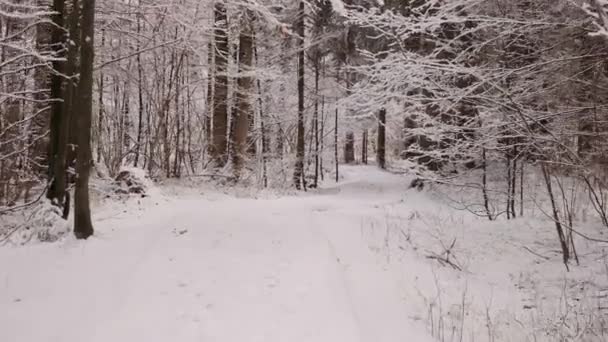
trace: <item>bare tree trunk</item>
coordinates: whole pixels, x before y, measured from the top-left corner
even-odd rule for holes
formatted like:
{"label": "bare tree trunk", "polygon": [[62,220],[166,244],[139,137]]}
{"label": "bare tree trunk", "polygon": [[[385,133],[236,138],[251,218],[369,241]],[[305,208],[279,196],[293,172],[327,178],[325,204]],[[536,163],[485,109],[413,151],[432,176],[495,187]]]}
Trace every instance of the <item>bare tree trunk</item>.
{"label": "bare tree trunk", "polygon": [[319,173],[320,166],[319,153],[319,87],[320,69],[319,63],[318,52],[315,61],[315,92],[314,113],[313,124],[315,143],[315,155],[314,153],[315,161],[314,185],[314,189],[318,187]]}
{"label": "bare tree trunk", "polygon": [[524,216],[524,164],[525,166],[524,160],[522,160],[520,168],[520,216]]}
{"label": "bare tree trunk", "polygon": [[228,90],[227,67],[229,54],[227,20],[227,17],[225,5],[221,2],[215,2],[214,8],[215,24],[214,30],[215,38],[215,46],[216,50],[215,59],[214,85],[213,98],[213,132],[212,157],[217,167],[223,167],[227,161],[227,140],[228,118],[228,106],[227,102]]}
{"label": "bare tree trunk", "polygon": [[515,201],[516,194],[517,166],[517,152],[518,151],[514,150],[512,162],[511,181],[511,197],[510,195],[511,201],[510,203],[512,218],[516,218]]}
{"label": "bare tree trunk", "polygon": [[65,136],[64,128],[67,120],[63,111],[63,84],[64,64],[59,58],[65,56],[65,44],[64,20],[65,4],[64,0],[53,0],[53,12],[52,19],[53,23],[51,41],[53,51],[56,58],[53,62],[53,69],[56,71],[51,74],[50,89],[51,87],[51,101],[50,139],[48,155],[49,165],[48,173],[50,184],[47,194],[48,198],[61,208],[64,208],[65,187],[65,145],[61,136]]}
{"label": "bare tree trunk", "polygon": [[511,190],[512,182],[512,173],[511,162],[509,154],[507,152],[506,158],[507,180],[507,195],[506,208],[506,212],[507,220],[511,219],[511,200],[512,188]]}
{"label": "bare tree trunk", "polygon": [[282,160],[284,155],[284,135],[285,133],[283,129],[282,125],[279,121],[277,124],[277,133],[276,148],[276,152],[279,159]]}
{"label": "bare tree trunk", "polygon": [[79,142],[77,165],[77,177],[75,193],[75,207],[74,232],[76,237],[80,239],[86,239],[94,233],[91,218],[89,195],[89,182],[90,170],[93,163],[91,149],[92,94],[93,82],[94,42],[95,0],[83,0],[81,27],[81,46],[80,80],[78,90],[79,105],[78,116],[79,129],[78,134],[78,144]]}
{"label": "bare tree trunk", "polygon": [[[257,85],[258,99],[259,113],[261,134],[262,154],[262,180],[264,188],[268,187],[267,162],[268,155],[269,153],[268,138],[265,125],[265,119],[263,103],[262,90],[261,82],[259,78],[256,79]],[[259,62],[257,50],[257,41],[254,35],[254,55],[256,66],[256,68]]]}
{"label": "bare tree trunk", "polygon": [[174,177],[179,178],[181,173],[180,146],[181,141],[182,127],[180,111],[180,104],[179,102],[181,93],[181,89],[182,77],[180,77],[181,73],[181,68],[176,73],[176,78],[175,109],[176,127],[174,157],[173,173]]}
{"label": "bare tree trunk", "polygon": [[[103,72],[104,71],[100,70],[99,75],[98,103],[98,118],[97,133],[97,164],[101,163],[101,159],[103,152],[103,131],[104,109],[104,81],[105,77]],[[102,50],[105,45],[105,30],[102,28],[101,41]],[[137,166],[137,155],[136,158],[136,162],[135,166]]]}
{"label": "bare tree trunk", "polygon": [[344,145],[344,162],[347,164],[353,163],[355,160],[355,155],[354,146],[355,142],[354,133],[350,131],[346,133],[346,139]]}
{"label": "bare tree trunk", "polygon": [[382,169],[386,169],[386,109],[382,108],[379,113],[378,118],[378,133],[377,156],[377,160],[378,166]]}
{"label": "bare tree trunk", "polygon": [[[31,158],[27,157],[34,162],[30,163],[33,172],[37,175],[48,174],[48,166],[50,161],[48,157],[48,141],[38,138],[47,133],[50,122],[50,93],[47,89],[49,88],[49,78],[52,73],[46,65],[41,67],[37,67],[34,72],[34,86],[36,90],[34,97],[36,103],[33,104],[33,110],[36,115],[32,120],[32,128],[29,133],[28,141]],[[35,31],[36,47],[39,51],[47,51],[51,45],[52,23],[46,22],[37,22]],[[37,5],[48,6],[49,0],[36,0]],[[3,58],[4,53],[0,52],[0,58]],[[3,128],[0,128],[1,133]]]}
{"label": "bare tree trunk", "polygon": [[494,219],[489,205],[489,198],[487,188],[487,162],[486,149],[482,147],[482,193],[484,204],[485,211],[488,218],[491,222]]}
{"label": "bare tree trunk", "polygon": [[335,179],[337,183],[339,180],[339,168],[338,147],[338,109],[336,106],[335,113],[335,119],[334,140],[334,149],[335,169]]}
{"label": "bare tree trunk", "polygon": [[298,46],[299,50],[298,55],[298,110],[297,136],[296,161],[293,178],[296,189],[306,188],[304,169],[305,147],[304,134],[304,112],[305,108],[304,103],[304,89],[305,85],[304,81],[305,65],[304,41],[305,31],[305,5],[303,0],[300,0],[298,19],[296,28],[298,36]]}
{"label": "bare tree trunk", "polygon": [[[65,165],[67,169],[71,168],[75,169],[79,143],[77,137],[79,129],[77,119],[74,113],[77,113],[78,103],[79,100],[77,87],[79,82],[78,71],[80,55],[81,40],[79,23],[81,16],[80,8],[82,4],[80,0],[73,0],[69,20],[69,44],[67,60],[64,72],[71,78],[66,83],[66,88],[64,96],[64,113],[66,113],[68,124],[66,131],[67,136],[66,163]],[[66,185],[75,182],[73,174],[68,173],[66,176]]]}
{"label": "bare tree trunk", "polygon": [[[136,60],[137,64],[138,80],[138,123],[137,136],[134,166],[137,167],[138,165],[140,154],[140,149],[142,144],[143,124],[144,103],[143,102],[143,68],[141,58],[141,53],[138,53]],[[141,15],[137,14],[137,33],[139,34],[141,30]],[[138,40],[137,48],[138,52],[141,48],[139,41]],[[141,7],[141,0],[140,0],[139,4]]]}
{"label": "bare tree trunk", "polygon": [[206,147],[209,154],[212,154],[213,135],[212,128],[213,105],[214,93],[214,63],[215,47],[211,39],[208,44],[208,65],[207,94],[206,113],[204,119],[204,127]]}
{"label": "bare tree trunk", "polygon": [[[229,101],[228,103],[232,102],[232,106],[229,106],[229,118],[228,133],[227,150],[229,155],[234,155],[234,144],[236,124],[238,112],[238,101],[237,99],[239,95],[238,92],[238,77],[230,77],[229,82],[229,86],[228,97]],[[236,66],[237,70],[237,74],[241,73],[239,61],[239,46],[238,42],[231,45],[231,53],[232,59],[228,62]]]}
{"label": "bare tree trunk", "polygon": [[247,22],[242,29],[239,39],[239,69],[248,76],[240,76],[237,83],[236,108],[237,109],[235,126],[234,139],[233,169],[235,179],[239,179],[244,162],[244,156],[246,152],[247,138],[250,126],[250,120],[252,116],[252,107],[250,101],[250,94],[253,89],[253,78],[247,74],[251,72],[253,65],[253,34],[251,24],[247,18]]}
{"label": "bare tree trunk", "polygon": [[326,97],[322,96],[321,107],[321,123],[320,134],[321,138],[320,141],[319,162],[319,166],[320,176],[321,180],[324,180],[323,160],[324,144],[324,137],[325,115],[325,98]]}
{"label": "bare tree trunk", "polygon": [[368,142],[368,133],[367,129],[363,131],[362,138],[362,162],[363,164],[367,164],[368,162],[367,158]]}
{"label": "bare tree trunk", "polygon": [[561,247],[562,251],[563,261],[567,269],[570,256],[568,245],[562,226],[558,209],[556,203],[554,193],[552,189],[551,178],[549,171],[546,166],[544,162],[541,164],[541,168],[545,181],[550,201],[552,206],[552,210],[553,218]]}

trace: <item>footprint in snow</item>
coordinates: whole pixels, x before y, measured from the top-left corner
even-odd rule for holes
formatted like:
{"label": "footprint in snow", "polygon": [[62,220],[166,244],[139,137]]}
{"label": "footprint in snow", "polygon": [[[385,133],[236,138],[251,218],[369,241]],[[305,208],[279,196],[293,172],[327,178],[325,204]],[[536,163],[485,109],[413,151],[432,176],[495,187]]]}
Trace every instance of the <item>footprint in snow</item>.
{"label": "footprint in snow", "polygon": [[188,229],[180,229],[174,228],[173,231],[172,231],[175,236],[180,236],[186,234],[188,231]]}

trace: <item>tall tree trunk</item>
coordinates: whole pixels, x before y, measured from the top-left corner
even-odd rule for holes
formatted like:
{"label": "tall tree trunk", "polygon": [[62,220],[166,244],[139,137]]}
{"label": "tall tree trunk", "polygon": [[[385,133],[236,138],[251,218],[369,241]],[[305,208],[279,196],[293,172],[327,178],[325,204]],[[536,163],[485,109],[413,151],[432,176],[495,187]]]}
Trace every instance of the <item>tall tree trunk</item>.
{"label": "tall tree trunk", "polygon": [[320,176],[321,180],[324,180],[323,158],[324,146],[324,140],[325,134],[324,136],[325,118],[325,98],[326,97],[322,96],[321,105],[321,118],[320,137],[321,135],[320,143],[319,162],[319,166]]}
{"label": "tall tree trunk", "polygon": [[[104,80],[105,76],[101,69],[99,73],[98,98],[97,137],[97,151],[96,160],[97,164],[100,164],[103,151],[103,131],[104,109]],[[101,42],[102,50],[105,46],[105,30],[102,29],[101,38]],[[137,155],[136,158],[137,161]]]}
{"label": "tall tree trunk", "polygon": [[[228,136],[227,149],[229,154],[234,154],[234,147],[235,133],[238,109],[238,101],[237,99],[239,95],[238,92],[238,77],[230,77],[229,82],[229,86],[228,97],[231,103],[229,114]],[[238,42],[230,45],[232,47],[231,52],[232,59],[228,62],[236,66],[238,75],[241,71],[240,69],[239,56],[239,46]]]}
{"label": "tall tree trunk", "polygon": [[175,106],[175,115],[176,125],[174,158],[173,167],[173,173],[174,177],[179,178],[181,173],[180,146],[181,141],[182,127],[180,111],[180,103],[179,103],[181,91],[182,84],[181,69],[177,71],[176,78]]}
{"label": "tall tree trunk", "polygon": [[206,147],[209,154],[213,154],[213,150],[212,146],[213,144],[212,119],[213,114],[214,84],[214,63],[215,47],[211,39],[208,44],[208,65],[207,94],[206,113],[204,119],[204,127]]}
{"label": "tall tree trunk", "polygon": [[306,188],[304,172],[305,145],[304,136],[305,134],[304,129],[304,88],[305,84],[304,80],[305,72],[305,58],[304,47],[305,25],[305,5],[303,0],[300,0],[298,19],[296,28],[298,36],[298,76],[298,111],[297,134],[296,161],[293,178],[296,189]]}
{"label": "tall tree trunk", "polygon": [[366,130],[364,130],[362,134],[362,153],[361,155],[363,164],[367,164],[367,156],[368,142],[367,144],[368,138],[368,131]]}
{"label": "tall tree trunk", "polygon": [[78,22],[80,14],[78,0],[73,0],[68,22],[69,28],[69,36],[75,38],[70,38],[70,43],[67,48],[67,60],[64,66],[64,72],[68,79],[64,84],[62,108],[62,119],[58,139],[59,146],[58,149],[56,168],[57,176],[57,187],[63,189],[63,206],[63,218],[67,219],[69,214],[70,208],[69,192],[66,191],[68,185],[69,179],[66,171],[75,158],[75,152],[74,148],[78,145],[72,140],[75,133],[75,120],[73,113],[75,108],[75,104],[78,99],[75,94],[76,90],[76,72],[78,53],[80,39],[75,37],[79,35],[78,28]]}
{"label": "tall tree trunk", "polygon": [[[267,162],[269,152],[268,138],[266,130],[265,121],[263,102],[261,81],[258,77],[256,80],[257,84],[259,115],[261,135],[262,155],[262,180],[264,188],[268,187]],[[256,66],[256,68],[259,63],[257,48],[257,42],[254,35],[254,55]]]}
{"label": "tall tree trunk", "polygon": [[378,166],[382,169],[386,169],[386,109],[382,108],[379,112],[378,119],[378,132],[377,155],[377,160]]}
{"label": "tall tree trunk", "polygon": [[524,216],[524,177],[525,159],[522,159],[520,169],[520,216]]}
{"label": "tall tree trunk", "polygon": [[489,205],[489,198],[487,188],[487,160],[486,149],[482,147],[482,194],[484,203],[484,207],[488,218],[491,222],[494,219]]}
{"label": "tall tree trunk", "polygon": [[[31,130],[29,133],[28,142],[32,163],[30,164],[33,172],[37,175],[48,174],[48,166],[50,161],[48,157],[48,142],[39,138],[45,135],[49,127],[50,121],[50,109],[49,86],[49,78],[52,73],[46,65],[45,66],[37,67],[34,72],[34,86],[37,91],[34,95],[35,102],[32,109],[36,116],[32,120]],[[43,23],[38,22],[36,26],[36,49],[39,51],[47,51],[51,46],[52,23],[45,22]],[[36,0],[36,4],[40,6],[48,6],[49,0]],[[4,54],[0,51],[0,59]]]}
{"label": "tall tree trunk", "polygon": [[[66,151],[66,168],[75,168],[78,145],[77,137],[78,131],[77,120],[75,115],[79,100],[77,87],[79,80],[78,73],[80,54],[81,39],[79,22],[81,17],[80,8],[82,4],[80,0],[73,0],[69,20],[69,39],[67,60],[64,71],[70,78],[66,84],[66,88],[64,96],[63,110],[66,115],[67,125],[66,130],[67,134],[66,141],[67,146]],[[74,182],[74,174],[68,173],[66,177],[66,185]]]}
{"label": "tall tree trunk", "polygon": [[335,119],[334,140],[334,149],[335,169],[335,179],[337,183],[339,180],[339,164],[338,143],[338,109],[336,106],[335,113]]}
{"label": "tall tree trunk", "polygon": [[543,174],[544,178],[552,209],[552,214],[558,237],[562,251],[563,262],[568,270],[568,262],[570,258],[570,253],[567,241],[563,229],[554,194],[552,187],[550,171],[548,169],[545,162],[541,162],[541,170]]}
{"label": "tall tree trunk", "polygon": [[[136,145],[134,166],[138,167],[139,160],[142,142],[143,126],[143,115],[144,111],[143,96],[143,68],[141,58],[141,53],[138,53],[136,59],[137,64],[138,80],[138,119],[137,138]],[[137,16],[137,33],[139,34],[141,31],[141,16],[139,13]],[[137,46],[137,50],[141,51],[141,46],[138,40]],[[140,0],[139,4],[141,7],[141,0]]]}
{"label": "tall tree trunk", "polygon": [[509,154],[507,152],[506,159],[507,181],[507,193],[506,210],[506,214],[507,220],[511,220],[511,200],[512,188],[511,190],[512,182],[512,173],[511,160]]}
{"label": "tall tree trunk", "polygon": [[81,26],[81,37],[80,80],[78,88],[78,96],[79,100],[78,113],[78,141],[77,176],[75,192],[75,201],[74,232],[76,237],[80,239],[85,239],[93,234],[93,226],[91,221],[91,217],[89,195],[89,182],[90,170],[93,163],[91,149],[92,94],[93,82],[94,40],[95,0],[83,0]]}
{"label": "tall tree trunk", "polygon": [[512,182],[511,187],[511,199],[510,206],[513,219],[514,218],[516,218],[515,202],[516,194],[517,166],[517,153],[515,149],[514,154],[514,156],[512,162],[512,168],[511,175],[512,177],[511,182]]}
{"label": "tall tree trunk", "polygon": [[216,52],[215,58],[213,114],[213,133],[212,156],[217,167],[223,167],[227,161],[227,142],[228,108],[227,98],[228,94],[228,80],[226,75],[229,54],[227,20],[227,17],[225,5],[221,2],[216,2],[214,6],[215,26],[214,28]]}
{"label": "tall tree trunk", "polygon": [[50,139],[48,153],[49,166],[48,171],[50,186],[47,193],[47,198],[54,202],[54,203],[63,209],[64,204],[65,188],[65,144],[60,143],[64,124],[66,120],[62,102],[63,96],[63,86],[64,62],[59,59],[65,55],[65,41],[64,20],[65,4],[64,0],[53,0],[52,9],[54,13],[52,16],[53,23],[51,37],[52,50],[56,59],[52,62],[54,71],[51,75],[50,86],[51,108],[50,131]]}
{"label": "tall tree trunk", "polygon": [[314,114],[314,127],[315,149],[315,163],[314,184],[315,189],[318,187],[319,175],[320,164],[319,153],[319,88],[320,70],[318,51],[315,54],[315,91]]}
{"label": "tall tree trunk", "polygon": [[239,42],[239,68],[246,76],[240,75],[237,82],[236,103],[236,117],[234,137],[234,143],[233,166],[234,176],[237,180],[240,176],[244,162],[244,156],[246,152],[247,138],[250,126],[250,121],[252,117],[252,107],[250,101],[250,94],[253,89],[253,78],[248,74],[252,71],[253,63],[253,31],[250,23],[246,22],[240,33]]}

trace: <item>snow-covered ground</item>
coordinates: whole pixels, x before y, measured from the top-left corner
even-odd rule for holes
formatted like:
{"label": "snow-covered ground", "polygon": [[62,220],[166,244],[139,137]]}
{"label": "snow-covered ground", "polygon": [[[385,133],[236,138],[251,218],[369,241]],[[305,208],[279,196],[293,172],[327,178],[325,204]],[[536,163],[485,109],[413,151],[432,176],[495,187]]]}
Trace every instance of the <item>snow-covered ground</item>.
{"label": "snow-covered ground", "polygon": [[354,181],[316,194],[270,199],[236,198],[219,194],[181,198],[160,198],[150,207],[120,209],[115,207],[98,214],[96,221],[96,236],[85,242],[68,239],[58,243],[0,249],[0,341],[166,341],[430,341],[423,324],[411,321],[407,304],[389,273],[378,264],[364,243],[360,225],[363,219],[402,195],[403,184],[386,183],[384,175],[369,168],[353,175]]}
{"label": "snow-covered ground", "polygon": [[[436,191],[420,192],[408,188],[410,178],[379,171],[375,167],[349,166],[343,168],[344,179],[338,184],[326,183],[321,189],[295,195],[236,196],[212,190],[168,188],[147,198],[98,206],[95,216],[96,235],[86,242],[67,238],[54,243],[0,247],[0,341],[116,342],[153,341],[377,342],[478,341],[555,341],[569,331],[576,336],[584,324],[593,329],[601,320],[607,286],[601,245],[581,245],[581,265],[568,273],[560,262],[550,221],[536,218],[492,222],[452,208]],[[450,263],[442,262],[448,249]],[[571,326],[574,317],[581,326]]]}

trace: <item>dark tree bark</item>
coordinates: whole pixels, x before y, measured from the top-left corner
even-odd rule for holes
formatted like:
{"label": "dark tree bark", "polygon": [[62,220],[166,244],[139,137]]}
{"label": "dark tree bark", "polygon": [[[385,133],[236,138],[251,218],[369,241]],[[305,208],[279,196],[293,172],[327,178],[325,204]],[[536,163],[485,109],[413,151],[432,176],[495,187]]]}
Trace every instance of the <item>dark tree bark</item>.
{"label": "dark tree bark", "polygon": [[[65,177],[65,144],[61,144],[64,124],[66,120],[62,102],[63,96],[63,84],[64,62],[57,59],[52,62],[54,71],[51,75],[50,84],[51,109],[50,130],[50,139],[48,153],[49,166],[48,167],[48,174],[50,185],[47,194],[47,198],[63,209],[66,186]],[[51,45],[55,57],[61,57],[65,56],[65,39],[64,22],[65,4],[64,0],[53,0],[52,9],[54,13],[52,16],[53,23],[51,37]]]}
{"label": "dark tree bark", "polygon": [[[81,34],[80,27],[81,13],[80,9],[82,5],[81,0],[73,0],[70,14],[68,20],[70,42],[67,51],[67,60],[64,71],[69,78],[65,84],[63,107],[67,125],[65,129],[66,135],[65,139],[67,144],[65,162],[66,169],[75,168],[78,145],[77,136],[79,128],[77,125],[77,120],[74,114],[78,106],[79,99],[77,90],[79,79],[78,75],[80,59]],[[74,183],[74,174],[67,173],[66,178],[66,186],[70,183]]]}
{"label": "dark tree bark", "polygon": [[[34,86],[38,91],[33,95],[36,102],[33,106],[33,111],[37,114],[32,120],[32,129],[28,134],[29,154],[34,162],[30,164],[33,172],[38,175],[48,174],[49,157],[48,152],[49,145],[47,140],[38,138],[45,135],[50,126],[50,101],[49,83],[51,72],[46,65],[35,68],[34,75]],[[38,22],[36,25],[36,47],[38,51],[46,51],[51,47],[52,24],[48,22]],[[37,0],[36,3],[42,6],[48,6],[48,0]],[[27,189],[24,201],[28,202],[28,193]],[[0,52],[0,57],[5,57],[5,53]]]}
{"label": "dark tree bark", "polygon": [[377,155],[377,160],[378,166],[382,169],[386,169],[386,109],[382,108],[379,112],[378,119],[378,132]]}
{"label": "dark tree bark", "polygon": [[367,164],[368,162],[367,158],[368,140],[368,131],[366,130],[364,130],[362,136],[362,154],[361,156],[362,160],[361,160],[363,164]]}
{"label": "dark tree bark", "polygon": [[78,88],[78,136],[77,176],[75,194],[75,209],[74,232],[76,237],[80,239],[86,239],[94,233],[91,217],[89,195],[89,182],[90,170],[93,163],[91,149],[92,96],[93,82],[94,40],[95,0],[83,0],[81,26],[81,37],[80,80]]}
{"label": "dark tree bark", "polygon": [[350,131],[346,133],[346,138],[344,146],[344,162],[347,164],[354,163],[355,161],[355,149],[354,151],[355,145],[354,147],[355,142],[354,133]]}
{"label": "dark tree bark", "polygon": [[511,189],[512,183],[512,172],[511,161],[509,156],[507,152],[506,160],[507,180],[507,195],[506,208],[506,212],[507,220],[511,219],[511,203],[512,187]]}
{"label": "dark tree bark", "polygon": [[305,133],[304,122],[304,90],[305,84],[304,80],[305,72],[305,55],[304,50],[305,20],[305,6],[304,1],[301,0],[299,4],[299,12],[296,30],[298,35],[298,46],[299,50],[298,55],[298,112],[297,135],[296,157],[296,161],[293,178],[296,189],[306,188],[304,172],[305,144],[304,137]]}
{"label": "dark tree bark", "polygon": [[[136,59],[138,72],[138,123],[137,136],[134,166],[136,167],[138,166],[141,148],[142,143],[143,125],[144,104],[143,99],[143,68],[141,59],[141,55],[139,52]],[[137,14],[137,31],[139,35],[141,28],[141,15]],[[141,46],[138,40],[137,47],[137,51],[141,50]]]}
{"label": "dark tree bark", "polygon": [[338,146],[338,109],[336,106],[335,113],[335,119],[334,140],[334,150],[335,170],[335,179],[337,183],[339,180],[339,167]]}
{"label": "dark tree bark", "polygon": [[[233,99],[232,106],[229,110],[228,140],[227,144],[227,148],[229,155],[234,155],[234,149],[235,133],[238,109],[238,77],[231,77],[229,83],[230,86],[231,84],[232,90],[229,86],[229,98]],[[232,49],[231,54],[232,58],[229,64],[231,63],[237,66],[237,74],[241,72],[241,66],[239,62],[239,42],[231,44]]]}
{"label": "dark tree bark", "polygon": [[[249,95],[253,88],[253,79],[250,75],[244,76],[241,75],[238,79],[237,84],[236,109],[236,119],[234,133],[233,166],[234,178],[239,179],[244,162],[244,157],[246,152],[247,138],[250,126],[250,121],[252,117],[252,108]],[[253,35],[252,28],[250,23],[245,23],[240,34],[239,41],[239,68],[242,72],[247,73],[251,72],[253,65]]]}
{"label": "dark tree bark", "polygon": [[228,118],[228,106],[227,102],[228,90],[227,67],[229,54],[227,20],[226,8],[222,2],[216,2],[214,6],[215,24],[214,32],[215,36],[215,63],[213,101],[213,143],[211,148],[212,156],[216,167],[223,167],[227,161],[227,140]]}
{"label": "dark tree bark", "polygon": [[315,92],[314,113],[313,124],[315,144],[314,146],[315,150],[315,155],[314,153],[315,161],[314,186],[316,188],[318,187],[319,173],[320,169],[319,144],[319,89],[320,69],[318,52],[315,52],[315,63],[314,67],[315,71]]}
{"label": "dark tree bark", "polygon": [[285,133],[283,129],[282,125],[279,121],[277,124],[276,150],[276,152],[278,159],[282,160],[284,155],[284,148],[285,150],[284,143],[284,135]]}
{"label": "dark tree bark", "polygon": [[524,172],[525,166],[524,159],[522,159],[520,169],[520,216],[524,216]]}
{"label": "dark tree bark", "polygon": [[[259,111],[259,115],[261,134],[262,156],[262,173],[263,171],[262,178],[263,186],[265,189],[268,185],[267,158],[270,152],[268,141],[268,137],[265,120],[264,105],[263,107],[262,87],[261,82],[259,78],[256,79],[257,86],[257,90]],[[256,68],[259,62],[257,50],[257,42],[254,34],[254,44],[253,49],[256,66]]]}
{"label": "dark tree bark", "polygon": [[484,147],[482,150],[482,193],[484,204],[485,211],[488,218],[491,222],[494,219],[489,205],[489,198],[487,188],[487,159],[486,150]]}
{"label": "dark tree bark", "polygon": [[514,150],[514,154],[515,156],[512,161],[511,182],[511,199],[510,206],[513,219],[514,218],[516,218],[515,202],[516,194],[517,166],[517,156],[516,158],[517,152],[515,148]]}
{"label": "dark tree bark", "polygon": [[[102,140],[103,136],[104,106],[104,79],[105,77],[103,71],[100,71],[99,76],[98,99],[98,109],[97,144],[97,164],[101,163],[101,159],[103,150],[102,148],[103,144]],[[102,30],[101,43],[102,48],[104,48],[105,42],[105,30]],[[135,161],[135,167],[137,167],[139,154],[139,147],[136,152]],[[137,57],[139,63],[139,54]],[[138,135],[138,143],[140,137]]]}
{"label": "dark tree bark", "polygon": [[214,83],[214,63],[215,47],[211,39],[208,46],[208,63],[207,96],[206,113],[204,119],[204,131],[206,135],[205,137],[207,145],[207,150],[210,155],[214,152],[212,147],[213,143],[212,120],[213,115]]}
{"label": "dark tree bark", "polygon": [[174,158],[173,165],[173,173],[174,177],[179,178],[181,177],[181,153],[180,144],[182,143],[181,138],[183,126],[181,122],[182,118],[180,112],[180,99],[182,84],[181,69],[178,69],[176,73],[176,81],[175,108],[176,125]]}
{"label": "dark tree bark", "polygon": [[[507,180],[507,207],[506,209],[507,219],[512,219],[516,218],[515,203],[516,192],[517,166],[517,149],[514,147],[509,149],[506,153]],[[513,144],[512,139],[507,139],[507,144]]]}
{"label": "dark tree bark", "polygon": [[324,140],[325,112],[325,100],[324,96],[322,96],[321,105],[321,118],[320,137],[321,135],[320,143],[319,162],[319,166],[320,176],[321,180],[324,180],[323,158],[324,146]]}
{"label": "dark tree bark", "polygon": [[568,262],[570,258],[570,252],[568,247],[568,243],[565,235],[556,202],[554,194],[552,187],[550,171],[544,162],[541,165],[541,170],[543,174],[544,178],[552,209],[552,214],[558,237],[562,251],[563,262],[568,270]]}

